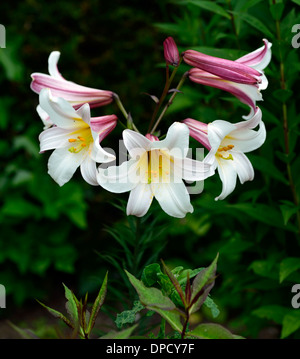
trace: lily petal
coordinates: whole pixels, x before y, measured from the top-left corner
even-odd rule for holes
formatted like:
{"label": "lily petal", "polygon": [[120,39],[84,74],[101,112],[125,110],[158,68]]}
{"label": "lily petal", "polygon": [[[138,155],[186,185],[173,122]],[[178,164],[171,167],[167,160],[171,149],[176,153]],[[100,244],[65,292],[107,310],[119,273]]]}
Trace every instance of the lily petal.
{"label": "lily petal", "polygon": [[222,190],[221,194],[217,197],[216,196],[215,200],[221,200],[225,199],[228,195],[232,193],[236,186],[237,173],[230,160],[225,160],[221,159],[219,160],[218,161],[218,167],[217,165],[219,175],[222,182]]}
{"label": "lily petal", "polygon": [[254,170],[252,165],[247,156],[240,152],[236,152],[232,151],[233,157],[233,163],[238,176],[241,183],[242,184],[247,181],[252,181],[254,178]]}
{"label": "lily petal", "polygon": [[82,162],[80,166],[81,174],[85,181],[91,185],[96,186],[100,185],[99,184],[97,181],[97,171],[96,162],[93,160],[92,160],[90,156],[86,156],[84,160]]}
{"label": "lily petal", "polygon": [[115,193],[121,193],[129,191],[133,189],[138,184],[137,177],[137,163],[135,159],[131,159],[131,160],[123,162],[120,166],[111,166],[105,169],[104,169],[99,166],[97,176],[97,180],[100,186],[109,191]]}
{"label": "lily petal", "polygon": [[150,185],[145,183],[141,183],[131,190],[127,206],[127,215],[134,215],[138,217],[140,217],[144,216],[147,212],[152,202],[153,196]]}
{"label": "lily petal", "polygon": [[74,127],[81,127],[83,122],[80,116],[76,112],[76,111],[67,101],[62,98],[56,98],[52,96],[49,89],[43,89],[40,93],[39,97],[40,99],[40,105],[43,110],[49,115],[52,122],[56,125],[61,128],[68,129],[74,129]]}
{"label": "lily petal", "polygon": [[164,211],[169,215],[178,218],[183,218],[188,212],[193,213],[193,208],[190,202],[190,197],[186,188],[183,182],[175,183],[152,183],[151,187],[155,197]]}
{"label": "lily petal", "polygon": [[53,127],[43,131],[39,136],[40,146],[40,152],[42,152],[53,149],[58,148],[68,147],[70,144],[68,140],[68,138],[70,134],[70,130],[68,129],[64,129],[57,127]]}
{"label": "lily petal", "polygon": [[152,141],[151,141],[141,134],[134,131],[128,129],[123,131],[123,137],[124,143],[129,153],[132,158],[136,158],[137,156],[141,156],[144,152],[150,150],[151,146]]}
{"label": "lily petal", "polygon": [[152,142],[151,149],[167,149],[170,154],[178,158],[185,158],[188,152],[189,142],[189,128],[185,124],[178,122],[174,122],[169,128],[165,139],[161,141],[156,141]]}
{"label": "lily petal", "polygon": [[75,155],[69,152],[67,148],[58,148],[53,152],[49,158],[48,165],[48,172],[51,177],[61,186],[62,186],[71,179],[74,174],[76,170],[81,164],[83,160],[86,155],[86,151],[82,151]]}

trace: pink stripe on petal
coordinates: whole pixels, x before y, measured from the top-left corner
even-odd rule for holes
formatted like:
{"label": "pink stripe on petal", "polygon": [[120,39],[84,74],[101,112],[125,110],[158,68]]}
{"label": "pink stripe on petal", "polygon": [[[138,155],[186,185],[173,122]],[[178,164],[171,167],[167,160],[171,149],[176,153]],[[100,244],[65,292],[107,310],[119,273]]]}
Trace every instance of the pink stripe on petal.
{"label": "pink stripe on petal", "polygon": [[187,118],[182,122],[188,126],[190,132],[190,136],[199,142],[205,147],[209,150],[211,149],[211,146],[209,142],[207,124],[201,122],[190,118]]}
{"label": "pink stripe on petal", "polygon": [[188,64],[201,69],[215,75],[227,80],[240,83],[251,84],[255,84],[260,81],[261,73],[254,69],[250,67],[240,63],[233,61],[219,58],[203,54],[199,52],[192,50],[188,50],[182,54],[184,54],[184,61]]}

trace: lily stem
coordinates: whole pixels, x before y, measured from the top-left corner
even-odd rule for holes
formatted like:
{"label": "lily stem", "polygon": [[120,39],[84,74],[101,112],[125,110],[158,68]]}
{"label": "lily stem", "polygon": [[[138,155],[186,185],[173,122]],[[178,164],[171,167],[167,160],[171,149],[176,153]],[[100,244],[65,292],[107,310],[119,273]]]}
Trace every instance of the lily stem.
{"label": "lily stem", "polygon": [[178,67],[175,67],[170,77],[169,74],[169,67],[167,64],[166,69],[166,80],[164,89],[160,98],[158,102],[157,103],[152,116],[150,124],[149,123],[148,133],[150,133],[150,129],[151,129],[156,118],[158,112],[169,90],[171,84],[179,67],[182,60],[182,57],[180,57],[180,60],[177,66]]}
{"label": "lily stem", "polygon": [[131,117],[130,114],[128,114],[123,105],[118,95],[114,93],[113,97],[117,105],[124,116],[127,122],[127,128],[133,129],[137,132],[139,132],[137,128],[133,122]]}
{"label": "lily stem", "polygon": [[[287,106],[285,101],[282,105],[283,121],[284,140],[285,150],[285,154],[287,158],[287,162],[286,164],[289,183],[294,203],[297,208],[299,205],[299,199],[297,194],[295,185],[289,160],[290,151],[289,136],[288,118],[287,113]],[[276,20],[276,27],[277,39],[279,43],[280,68],[280,81],[282,90],[286,90],[285,73],[283,58],[280,45],[281,39],[280,28],[280,24],[279,20]],[[297,217],[298,230],[298,234],[300,234],[300,213],[298,208],[296,213]],[[273,3],[277,3],[274,0]]]}
{"label": "lily stem", "polygon": [[153,127],[150,133],[152,134],[156,129],[158,125],[163,117],[165,113],[172,103],[175,97],[179,91],[179,90],[183,84],[185,80],[188,75],[188,72],[186,72],[182,77],[177,86],[174,92],[165,106],[156,122]]}

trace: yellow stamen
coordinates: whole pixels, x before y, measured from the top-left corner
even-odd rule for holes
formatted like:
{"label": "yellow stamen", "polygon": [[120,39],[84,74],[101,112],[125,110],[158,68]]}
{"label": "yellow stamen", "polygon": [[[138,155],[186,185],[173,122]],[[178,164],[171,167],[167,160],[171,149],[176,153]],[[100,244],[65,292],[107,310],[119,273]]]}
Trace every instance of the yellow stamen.
{"label": "yellow stamen", "polygon": [[75,139],[71,139],[73,138],[67,140],[70,142],[70,143],[78,141]]}

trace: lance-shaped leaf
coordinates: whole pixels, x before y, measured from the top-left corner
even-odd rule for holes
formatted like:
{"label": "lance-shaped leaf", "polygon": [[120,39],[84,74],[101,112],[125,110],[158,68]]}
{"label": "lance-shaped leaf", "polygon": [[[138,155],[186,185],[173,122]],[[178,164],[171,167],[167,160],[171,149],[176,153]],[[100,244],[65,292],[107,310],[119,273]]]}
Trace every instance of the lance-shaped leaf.
{"label": "lance-shaped leaf", "polygon": [[163,295],[163,294],[159,289],[151,287],[146,287],[141,281],[136,278],[131,274],[125,270],[126,273],[131,283],[136,290],[139,296],[140,301],[148,310],[152,310],[156,312],[164,318],[171,326],[175,330],[181,332],[182,328],[182,325],[180,321],[180,311],[176,308],[175,304],[171,300],[171,299]]}
{"label": "lance-shaped leaf", "polygon": [[93,305],[88,324],[87,331],[88,335],[90,333],[95,323],[96,318],[98,314],[98,313],[102,306],[107,292],[107,281],[108,273],[106,273],[106,274],[99,292],[97,296]]}
{"label": "lance-shaped leaf", "polygon": [[79,313],[80,307],[79,303],[77,299],[71,290],[64,284],[63,285],[65,289],[65,296],[67,300],[66,304],[65,304],[67,311],[69,314],[73,323],[75,328],[77,328],[79,323]]}
{"label": "lance-shaped leaf", "polygon": [[162,263],[165,271],[172,283],[175,289],[179,295],[184,306],[186,306],[186,301],[184,293],[176,277],[175,276],[169,269],[165,264],[163,260],[161,260]]}
{"label": "lance-shaped leaf", "polygon": [[195,328],[195,329],[188,333],[189,336],[193,336],[202,339],[234,339],[235,337],[232,333],[225,328],[218,324],[212,323],[209,323],[205,324],[201,324]]}
{"label": "lance-shaped leaf", "polygon": [[190,313],[196,312],[201,306],[207,297],[214,285],[215,278],[217,265],[218,255],[216,257],[209,267],[206,268],[199,272],[199,274],[195,278],[192,285],[192,289]]}
{"label": "lance-shaped leaf", "polygon": [[74,326],[72,322],[61,313],[58,311],[51,308],[47,306],[41,302],[37,300],[37,302],[41,305],[51,314],[55,317],[60,319],[71,328],[74,329]]}
{"label": "lance-shaped leaf", "polygon": [[126,339],[130,338],[131,335],[137,326],[137,325],[138,324],[134,325],[133,326],[118,332],[116,331],[112,331],[99,338],[100,339]]}

